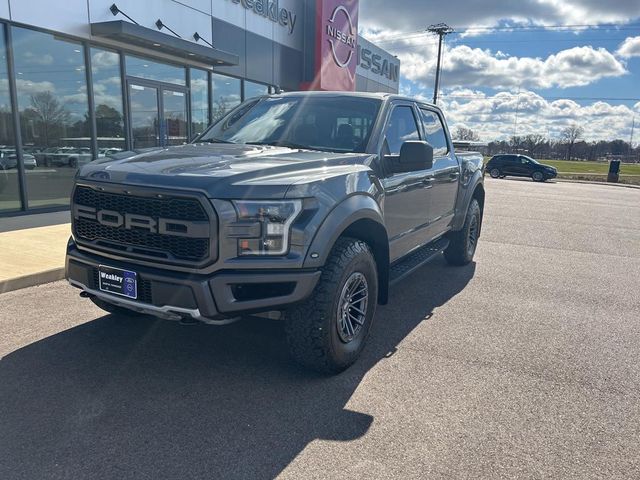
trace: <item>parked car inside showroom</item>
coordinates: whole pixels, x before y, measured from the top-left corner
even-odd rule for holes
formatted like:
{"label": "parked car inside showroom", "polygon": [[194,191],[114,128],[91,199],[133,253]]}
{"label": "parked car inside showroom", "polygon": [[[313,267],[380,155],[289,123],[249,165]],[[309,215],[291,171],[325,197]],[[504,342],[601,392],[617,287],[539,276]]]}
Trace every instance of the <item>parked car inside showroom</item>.
{"label": "parked car inside showroom", "polygon": [[557,176],[557,169],[551,166],[542,164],[535,160],[527,156],[518,154],[499,154],[492,157],[487,163],[486,168],[492,178],[504,178],[507,176],[530,177],[535,181],[542,182]]}
{"label": "parked car inside showroom", "polygon": [[[17,168],[17,155],[15,150],[11,149],[0,149],[0,169],[6,170],[13,169]],[[31,170],[35,169],[37,165],[36,158],[32,155],[24,152],[23,157],[23,163],[26,169]]]}

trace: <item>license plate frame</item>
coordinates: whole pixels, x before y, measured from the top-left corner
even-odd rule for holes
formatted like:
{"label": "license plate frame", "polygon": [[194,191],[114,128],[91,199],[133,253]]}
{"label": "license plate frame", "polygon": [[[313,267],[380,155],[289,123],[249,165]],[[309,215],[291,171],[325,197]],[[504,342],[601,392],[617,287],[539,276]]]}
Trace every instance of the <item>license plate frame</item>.
{"label": "license plate frame", "polygon": [[137,300],[138,296],[138,276],[137,272],[122,269],[99,264],[98,268],[99,290],[107,293],[121,296],[133,300]]}

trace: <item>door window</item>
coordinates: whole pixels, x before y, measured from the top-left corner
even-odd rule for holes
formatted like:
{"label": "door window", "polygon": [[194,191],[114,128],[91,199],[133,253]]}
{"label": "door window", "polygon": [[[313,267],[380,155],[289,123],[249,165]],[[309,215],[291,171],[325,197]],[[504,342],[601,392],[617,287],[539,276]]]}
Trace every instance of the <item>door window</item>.
{"label": "door window", "polygon": [[131,116],[130,116],[132,136],[132,144],[133,148],[144,148],[157,146],[159,143],[159,118],[157,89],[140,85],[130,84],[129,89]]}
{"label": "door window", "polygon": [[163,123],[164,131],[162,136],[164,140],[163,146],[174,145],[179,145],[187,142],[187,122],[186,97],[185,92],[163,89]]}
{"label": "door window", "polygon": [[399,155],[402,144],[406,141],[413,140],[419,140],[420,138],[415,117],[411,106],[396,106],[393,110],[386,126],[385,141],[386,154]]}
{"label": "door window", "polygon": [[181,90],[176,87],[167,87],[151,83],[143,85],[133,80],[129,82],[130,109],[132,144],[133,148],[143,148],[184,144],[187,140],[187,95],[185,90]]}
{"label": "door window", "polygon": [[443,125],[441,120],[435,112],[421,108],[420,111],[421,118],[424,128],[427,142],[433,147],[434,156],[441,156],[446,155],[448,151],[448,147]]}

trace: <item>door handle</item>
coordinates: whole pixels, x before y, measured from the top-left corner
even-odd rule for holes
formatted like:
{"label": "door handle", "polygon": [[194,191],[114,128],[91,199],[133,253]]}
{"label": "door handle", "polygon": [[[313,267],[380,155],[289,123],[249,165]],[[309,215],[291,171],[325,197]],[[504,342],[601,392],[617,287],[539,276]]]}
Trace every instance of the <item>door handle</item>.
{"label": "door handle", "polygon": [[451,179],[455,179],[459,177],[459,175],[460,175],[458,171],[454,171],[456,172],[451,172],[449,176]]}

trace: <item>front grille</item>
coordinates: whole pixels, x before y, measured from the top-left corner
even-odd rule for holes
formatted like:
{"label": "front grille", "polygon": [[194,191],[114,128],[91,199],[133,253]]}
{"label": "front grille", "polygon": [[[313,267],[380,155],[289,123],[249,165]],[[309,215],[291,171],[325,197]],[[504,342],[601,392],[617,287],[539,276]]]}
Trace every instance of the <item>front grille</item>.
{"label": "front grille", "polygon": [[[198,262],[208,259],[211,247],[209,238],[199,238],[155,233],[142,228],[128,229],[105,225],[93,219],[81,217],[74,219],[73,226],[75,234],[79,239],[90,243],[95,247],[119,252],[125,256],[139,256],[162,260],[179,260],[189,262]],[[78,186],[74,195],[74,203],[99,210],[110,210],[121,213],[127,213],[155,218],[200,222],[208,222],[209,218],[200,201],[189,198],[155,198],[96,191],[90,187]]]}
{"label": "front grille", "polygon": [[175,198],[155,198],[100,192],[88,187],[80,186],[76,190],[73,202],[86,206],[116,211],[150,216],[155,218],[160,217],[179,220],[200,221],[207,221],[208,217],[201,203],[197,199]]}

